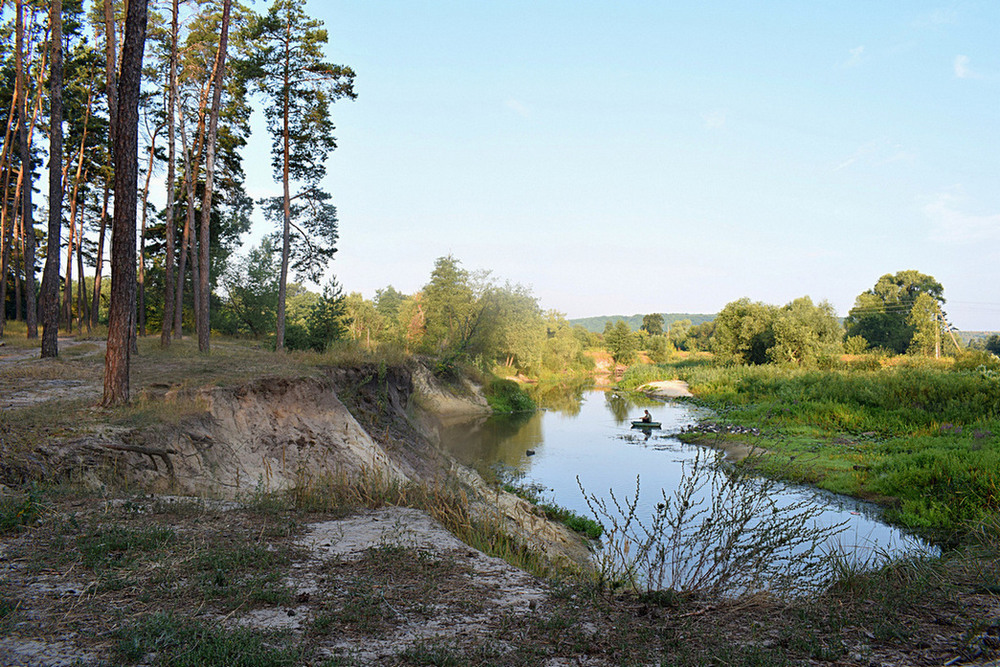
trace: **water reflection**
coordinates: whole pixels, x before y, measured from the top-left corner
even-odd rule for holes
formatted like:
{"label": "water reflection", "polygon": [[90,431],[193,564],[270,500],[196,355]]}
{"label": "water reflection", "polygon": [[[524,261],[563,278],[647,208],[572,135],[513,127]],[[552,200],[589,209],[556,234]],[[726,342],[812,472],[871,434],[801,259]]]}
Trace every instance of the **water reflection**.
{"label": "water reflection", "polygon": [[610,391],[604,393],[606,405],[618,424],[642,417],[642,410],[663,406],[663,402],[640,393]]}
{"label": "water reflection", "polygon": [[[537,484],[545,489],[545,495],[559,504],[586,516],[592,516],[581,487],[588,493],[607,498],[613,493],[620,498],[635,491],[637,475],[642,482],[637,512],[640,517],[653,516],[664,491],[669,495],[682,484],[683,470],[704,448],[683,443],[676,438],[681,429],[697,419],[692,408],[683,404],[663,403],[643,396],[617,392],[575,389],[568,392],[571,398],[580,392],[574,409],[570,409],[568,397],[557,400],[554,389],[545,396],[560,408],[524,415],[506,415],[454,426],[442,434],[442,440],[462,462],[482,470],[500,463],[525,474],[525,482]],[[867,504],[813,489],[780,484],[773,491],[775,499],[788,504],[804,499],[822,509],[816,521],[829,525],[847,521],[847,529],[840,537],[842,550],[857,561],[864,563],[876,556],[897,555],[922,548],[922,544],[899,530],[881,523],[877,510]],[[626,422],[648,408],[654,420],[662,423],[662,430],[633,430]]]}
{"label": "water reflection", "polygon": [[543,382],[529,387],[528,391],[534,401],[543,409],[558,412],[567,416],[574,416],[580,413],[584,392],[591,389],[593,383],[592,379],[574,379],[552,382]]}

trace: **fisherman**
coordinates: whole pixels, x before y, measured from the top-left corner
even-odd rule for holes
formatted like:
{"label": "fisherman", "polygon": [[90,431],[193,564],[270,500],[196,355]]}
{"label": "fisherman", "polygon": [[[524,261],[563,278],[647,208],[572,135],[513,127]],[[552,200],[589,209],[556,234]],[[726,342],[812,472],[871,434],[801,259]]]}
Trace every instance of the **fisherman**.
{"label": "fisherman", "polygon": [[644,423],[651,423],[652,421],[652,417],[648,410],[648,409],[644,411],[644,414],[641,420]]}

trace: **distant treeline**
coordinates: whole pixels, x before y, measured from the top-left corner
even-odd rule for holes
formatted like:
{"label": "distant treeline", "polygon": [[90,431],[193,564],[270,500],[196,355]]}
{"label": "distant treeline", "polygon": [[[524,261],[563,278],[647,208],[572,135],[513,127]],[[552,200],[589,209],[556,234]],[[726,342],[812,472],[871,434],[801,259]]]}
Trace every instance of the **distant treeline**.
{"label": "distant treeline", "polygon": [[[586,318],[572,319],[568,320],[570,325],[583,327],[588,331],[594,333],[603,333],[608,322],[613,323],[619,320],[624,321],[632,331],[638,331],[642,325],[645,314],[636,314],[631,316],[598,316]],[[668,328],[672,323],[683,320],[689,320],[693,327],[715,319],[716,314],[668,313],[662,313],[664,330]]]}

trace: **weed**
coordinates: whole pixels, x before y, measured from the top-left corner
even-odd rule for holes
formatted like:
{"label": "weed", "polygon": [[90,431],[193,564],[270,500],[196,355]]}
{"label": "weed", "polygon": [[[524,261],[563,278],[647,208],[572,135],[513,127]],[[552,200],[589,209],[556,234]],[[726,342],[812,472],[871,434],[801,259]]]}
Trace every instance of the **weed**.
{"label": "weed", "polygon": [[612,587],[624,586],[634,590],[672,589],[722,595],[740,595],[763,590],[779,593],[799,593],[819,587],[829,575],[829,561],[822,546],[845,526],[820,527],[814,521],[822,510],[805,500],[781,504],[776,499],[776,482],[751,476],[751,464],[730,470],[700,454],[684,471],[675,491],[670,495],[661,489],[662,500],[651,518],[637,516],[641,480],[637,476],[635,497],[619,499],[611,492],[610,501],[588,494],[580,487],[595,518],[607,527],[607,536],[598,559],[601,581]]}
{"label": "weed", "polygon": [[537,509],[549,519],[559,522],[592,540],[600,538],[603,533],[603,526],[595,520],[577,513],[567,508],[560,506],[553,502],[545,500],[542,494],[544,487],[537,484],[526,484],[518,482],[524,474],[509,466],[498,464],[491,468],[490,473],[504,490],[532,503]]}
{"label": "weed", "polygon": [[176,536],[172,528],[153,526],[136,529],[115,525],[99,526],[78,537],[76,543],[84,566],[95,569],[100,568],[122,567],[131,563],[137,556],[139,552],[153,551],[174,541]]}
{"label": "weed", "polygon": [[230,628],[164,613],[157,613],[141,619],[116,631],[116,652],[121,660],[129,664],[152,659],[154,665],[169,665],[173,667],[190,667],[208,665],[229,665],[241,667],[276,667],[301,664],[302,653],[300,648],[273,646],[281,643],[282,635],[241,628]]}
{"label": "weed", "polygon": [[40,493],[36,485],[31,485],[29,491],[21,497],[12,495],[0,496],[0,535],[19,532],[36,521],[39,517],[43,510],[40,500]]}

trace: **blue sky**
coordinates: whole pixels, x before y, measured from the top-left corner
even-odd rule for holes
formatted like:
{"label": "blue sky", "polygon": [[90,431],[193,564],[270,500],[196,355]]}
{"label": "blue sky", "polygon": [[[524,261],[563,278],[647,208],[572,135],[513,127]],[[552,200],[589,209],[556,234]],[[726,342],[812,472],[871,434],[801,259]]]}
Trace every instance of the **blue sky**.
{"label": "blue sky", "polygon": [[[714,312],[740,296],[780,305],[803,295],[829,300],[841,315],[883,274],[911,268],[932,275],[944,285],[949,317],[960,329],[1000,329],[1000,48],[1000,2],[737,2],[454,2],[325,0],[307,5],[330,31],[329,59],[356,68],[358,100],[333,107],[339,147],[330,157],[327,185],[338,205],[341,241],[332,270],[347,290],[372,295],[387,284],[410,294],[427,282],[435,258],[451,253],[469,270],[490,269],[500,279],[531,285],[542,306],[576,316],[657,312]],[[248,167],[252,195],[276,191],[267,172]],[[252,139],[262,155],[249,161],[267,164],[264,132]]]}

